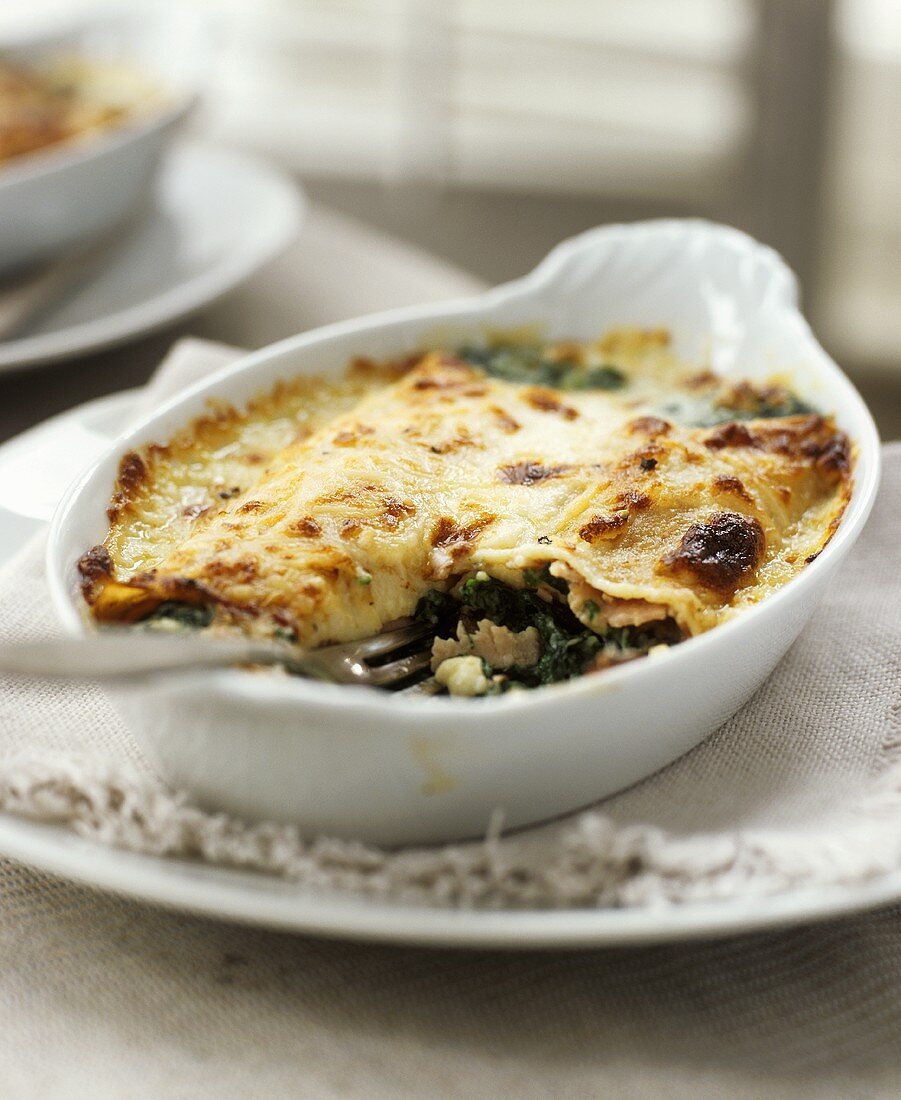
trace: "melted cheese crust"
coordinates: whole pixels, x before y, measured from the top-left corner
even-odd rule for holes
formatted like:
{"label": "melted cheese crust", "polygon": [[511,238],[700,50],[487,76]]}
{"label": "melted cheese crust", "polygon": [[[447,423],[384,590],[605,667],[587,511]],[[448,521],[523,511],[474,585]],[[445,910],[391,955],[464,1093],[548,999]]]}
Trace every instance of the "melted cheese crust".
{"label": "melted cheese crust", "polygon": [[243,411],[218,409],[167,444],[124,456],[106,541],[83,558],[86,597],[100,621],[135,621],[166,599],[214,606],[217,624],[263,634],[289,628],[307,646],[350,640],[379,632],[388,621],[411,614],[426,590],[451,588],[462,576],[479,569],[512,585],[523,585],[523,570],[545,566],[567,581],[575,614],[594,603],[611,626],[670,617],[688,635],[707,630],[785,583],[820,552],[839,522],[851,489],[848,443],[829,418],[807,414],[704,428],[678,426],[660,412],[724,385],[708,372],[690,374],[670,356],[663,334],[626,332],[595,345],[625,367],[630,382],[622,391],[565,391],[496,379],[452,355],[437,351],[385,368],[360,363],[337,385],[307,379],[282,386]]}

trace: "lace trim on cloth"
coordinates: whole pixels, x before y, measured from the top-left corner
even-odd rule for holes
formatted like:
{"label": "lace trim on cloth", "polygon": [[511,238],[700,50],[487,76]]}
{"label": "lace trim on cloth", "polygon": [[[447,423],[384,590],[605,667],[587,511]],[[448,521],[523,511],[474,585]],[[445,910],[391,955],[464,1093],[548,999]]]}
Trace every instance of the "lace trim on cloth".
{"label": "lace trim on cloth", "polygon": [[195,859],[222,866],[275,874],[314,889],[352,891],[370,896],[437,905],[513,907],[635,906],[774,894],[805,885],[834,885],[864,882],[901,867],[901,767],[894,767],[856,809],[856,818],[817,835],[791,836],[780,830],[760,830],[679,837],[649,825],[619,826],[601,812],[582,812],[544,841],[538,854],[519,838],[509,842],[490,834],[483,842],[389,853],[357,843],[324,838],[305,843],[291,825],[247,824],[224,815],[207,813],[192,806],[185,796],[96,760],[25,759],[4,761],[0,778],[0,806],[6,812],[70,828],[80,836],[147,855]]}

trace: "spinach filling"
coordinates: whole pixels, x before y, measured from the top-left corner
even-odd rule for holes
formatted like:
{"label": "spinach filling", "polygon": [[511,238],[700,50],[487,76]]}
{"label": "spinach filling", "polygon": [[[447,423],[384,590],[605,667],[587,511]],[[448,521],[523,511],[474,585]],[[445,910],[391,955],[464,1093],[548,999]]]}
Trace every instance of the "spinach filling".
{"label": "spinach filling", "polygon": [[[658,635],[630,627],[595,632],[579,621],[568,606],[558,601],[548,602],[533,588],[515,588],[489,577],[476,575],[464,581],[455,596],[434,590],[427,592],[420,600],[415,612],[416,618],[435,625],[438,637],[453,637],[460,621],[467,631],[475,631],[478,621],[487,620],[518,633],[531,626],[537,629],[541,644],[541,656],[535,665],[527,668],[513,667],[496,672],[483,660],[485,675],[493,679],[492,692],[500,693],[515,685],[535,687],[567,680],[583,674],[606,647],[622,653],[631,649],[642,653],[662,639]],[[527,584],[549,584],[565,594],[566,582],[549,576],[546,565],[543,570],[527,571]]]}
{"label": "spinach filling", "polygon": [[163,621],[176,624],[187,629],[202,629],[210,625],[213,617],[213,612],[211,608],[205,606],[173,601],[163,601],[151,613],[142,620],[143,625]]}
{"label": "spinach filling", "polygon": [[484,348],[467,346],[457,349],[456,353],[459,358],[481,369],[490,376],[511,382],[538,385],[564,390],[618,390],[626,384],[626,376],[618,367],[611,365],[585,367],[572,360],[554,360],[547,357],[540,346],[528,344],[500,344]]}
{"label": "spinach filling", "polygon": [[814,408],[792,394],[786,393],[785,399],[773,402],[762,399],[755,407],[717,406],[707,415],[697,420],[692,426],[707,428],[730,422],[757,419],[767,419],[814,413]]}
{"label": "spinach filling", "polygon": [[[709,411],[698,417],[689,418],[685,425],[691,427],[708,428],[731,422],[758,419],[769,419],[815,413],[816,409],[789,391],[781,389],[770,396],[760,396],[754,401],[744,400],[741,404],[717,403],[710,406]],[[679,402],[664,407],[663,411],[678,415],[684,411]]]}

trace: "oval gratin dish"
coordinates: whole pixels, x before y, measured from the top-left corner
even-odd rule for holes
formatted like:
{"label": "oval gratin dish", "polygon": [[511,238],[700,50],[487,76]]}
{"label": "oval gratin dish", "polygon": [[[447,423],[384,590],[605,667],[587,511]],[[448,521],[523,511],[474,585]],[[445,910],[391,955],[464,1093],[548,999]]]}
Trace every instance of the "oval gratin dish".
{"label": "oval gratin dish", "polygon": [[87,548],[102,541],[107,529],[106,509],[122,456],[136,447],[166,439],[205,411],[211,399],[240,406],[281,379],[303,374],[335,377],[357,355],[377,359],[406,355],[438,339],[477,340],[490,331],[536,326],[550,339],[590,340],[613,326],[667,327],[680,358],[705,365],[724,377],[764,379],[777,372],[789,376],[797,392],[834,417],[855,446],[853,491],[839,528],[821,554],[781,589],[722,625],[655,656],[543,688],[479,700],[398,695],[241,670],[172,674],[115,694],[137,740],[170,785],[187,791],[203,805],[241,815],[296,823],[306,835],[326,834],[385,844],[436,842],[482,835],[498,812],[506,828],[521,826],[585,806],[649,775],[693,747],[728,718],[759,688],[800,632],[861,530],[874,500],[879,478],[879,440],[871,415],[851,383],[820,346],[799,311],[795,278],[776,254],[738,231],[699,221],[658,221],[596,228],[561,244],[528,276],[474,298],[383,313],[307,332],[253,354],[193,386],[121,436],[69,491],[53,521],[48,550],[48,572],[53,602],[67,630],[77,636],[89,630],[75,565]]}

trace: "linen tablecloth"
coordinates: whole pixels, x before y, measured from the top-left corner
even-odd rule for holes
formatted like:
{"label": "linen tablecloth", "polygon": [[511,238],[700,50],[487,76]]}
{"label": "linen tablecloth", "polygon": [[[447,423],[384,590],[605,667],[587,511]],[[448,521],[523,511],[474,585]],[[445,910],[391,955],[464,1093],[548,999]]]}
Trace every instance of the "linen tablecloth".
{"label": "linen tablecloth", "polygon": [[[710,943],[556,955],[447,952],[335,943],[244,928],[166,912],[76,887],[8,861],[0,864],[0,1081],[10,1097],[393,1097],[444,1096],[895,1097],[901,1088],[901,931],[897,908],[817,927]],[[802,882],[813,872],[838,877],[889,857],[897,835],[897,785],[891,786],[894,724],[846,731],[801,721],[803,701],[756,743],[740,743],[750,729],[741,713],[707,743],[659,776],[606,804],[590,828],[581,860],[597,857],[598,830],[616,823],[636,837],[648,865],[646,874],[621,879],[615,858],[607,867],[626,904],[660,902],[660,891],[683,897],[776,888],[760,859]],[[897,515],[901,447],[888,452],[886,488],[855,568],[885,579],[886,519]],[[763,692],[780,692],[779,678],[829,693],[829,708],[842,707],[842,683],[819,674],[806,634]],[[891,700],[892,664],[881,659],[869,679],[865,652],[847,670],[882,705]],[[881,838],[853,807],[854,793],[882,791],[889,827]],[[0,741],[8,750],[34,700],[4,694]],[[807,634],[854,612],[854,561],[837,587],[848,602],[816,614]],[[113,717],[104,714],[96,742],[122,761],[133,755]],[[62,721],[35,738],[61,751],[72,733]],[[662,841],[627,829],[629,818],[669,830]],[[720,830],[719,838],[677,840],[700,824]],[[822,845],[805,832],[815,818],[827,823]],[[94,714],[99,700],[88,697],[79,706]],[[75,729],[85,714],[68,702]],[[771,741],[774,728],[784,733],[781,747]],[[746,838],[735,848],[735,825]]]}

